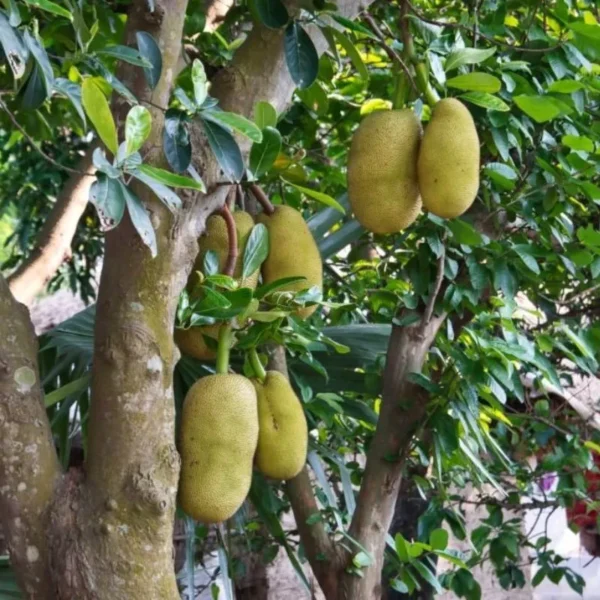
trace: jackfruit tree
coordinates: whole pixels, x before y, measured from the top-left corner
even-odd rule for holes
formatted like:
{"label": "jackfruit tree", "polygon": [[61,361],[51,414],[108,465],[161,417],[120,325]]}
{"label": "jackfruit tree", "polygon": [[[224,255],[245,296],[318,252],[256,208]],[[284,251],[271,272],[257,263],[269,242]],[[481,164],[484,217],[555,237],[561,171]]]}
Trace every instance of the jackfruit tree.
{"label": "jackfruit tree", "polygon": [[[600,293],[600,15],[595,0],[128,0],[3,0],[0,12],[0,208],[0,598],[150,600],[185,598],[267,598],[281,583],[265,576],[265,565],[285,559],[298,577],[298,598],[319,592],[328,600],[431,597],[445,593],[470,600],[485,597],[484,565],[509,596],[518,588],[564,583],[581,594],[586,581],[547,533],[547,522],[560,510],[590,557],[600,555],[597,495],[600,418],[597,413]],[[40,335],[34,328],[36,297],[65,287],[91,303],[86,309]],[[212,552],[219,560],[203,591],[197,584]],[[244,582],[260,573],[265,583],[244,588]]]}

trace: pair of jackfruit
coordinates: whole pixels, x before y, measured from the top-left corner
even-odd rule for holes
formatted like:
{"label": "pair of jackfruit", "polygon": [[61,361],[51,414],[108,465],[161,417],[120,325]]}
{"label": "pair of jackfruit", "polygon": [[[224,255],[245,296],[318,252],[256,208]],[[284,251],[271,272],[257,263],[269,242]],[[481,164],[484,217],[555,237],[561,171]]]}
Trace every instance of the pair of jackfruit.
{"label": "pair of jackfruit", "polygon": [[[282,278],[293,277],[304,277],[304,280],[289,284],[280,290],[293,292],[316,286],[322,290],[322,265],[319,251],[314,239],[302,215],[296,210],[287,206],[276,206],[273,215],[260,214],[257,221],[266,225],[269,236],[269,254],[262,266],[262,281],[267,284]],[[182,352],[200,360],[214,360],[217,353],[207,344],[205,336],[217,340],[220,324],[188,328],[187,330],[179,329],[175,330],[175,340]],[[220,270],[224,269],[228,253],[228,236],[224,218],[216,214],[209,217],[205,233],[199,240],[200,251],[194,266],[194,271],[201,271],[206,253],[211,250],[217,252]],[[238,255],[233,277],[240,279],[242,274],[244,254],[248,239],[255,223],[251,215],[243,211],[237,211],[233,213],[238,239]],[[245,281],[240,281],[240,285],[244,287],[256,288],[258,277],[258,271]],[[315,310],[316,306],[299,309],[297,313],[301,318],[308,318]]]}
{"label": "pair of jackfruit", "polygon": [[204,523],[218,523],[230,518],[244,502],[251,485],[253,464],[266,476],[274,479],[285,480],[295,477],[301,470],[306,460],[308,433],[306,419],[301,405],[287,379],[279,372],[269,371],[264,381],[250,380],[238,374],[217,374],[202,378],[191,387],[186,397],[183,408],[180,447],[182,463],[179,496],[181,508],[193,518]]}
{"label": "pair of jackfruit", "polygon": [[356,218],[367,229],[376,233],[394,233],[404,229],[414,222],[422,207],[442,218],[454,218],[464,213],[472,204],[478,191],[480,154],[479,141],[474,122],[467,108],[457,99],[443,99],[434,106],[431,119],[423,135],[419,118],[409,109],[375,112],[365,118],[354,135],[349,156],[348,171],[349,199]]}

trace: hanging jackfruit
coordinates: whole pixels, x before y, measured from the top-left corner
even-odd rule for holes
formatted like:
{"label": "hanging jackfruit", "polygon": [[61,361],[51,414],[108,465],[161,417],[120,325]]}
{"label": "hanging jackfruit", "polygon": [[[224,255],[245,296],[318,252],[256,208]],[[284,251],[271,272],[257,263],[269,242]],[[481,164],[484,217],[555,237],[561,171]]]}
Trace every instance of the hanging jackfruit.
{"label": "hanging jackfruit", "polygon": [[[263,282],[267,284],[282,278],[293,277],[304,277],[304,280],[287,285],[281,291],[297,291],[317,286],[321,291],[322,287],[322,264],[319,249],[305,221],[300,212],[289,206],[276,206],[273,215],[260,214],[256,219],[266,225],[269,236],[269,253],[262,266]],[[298,315],[306,319],[316,310],[316,306],[303,308],[298,310]]]}
{"label": "hanging jackfruit", "polygon": [[424,207],[437,216],[449,219],[463,214],[471,205],[476,197],[479,185],[480,151],[479,139],[474,122],[468,109],[457,99],[450,98],[441,100],[434,106],[431,119],[425,130],[418,158],[418,167],[419,185]]}
{"label": "hanging jackfruit", "polygon": [[255,459],[257,468],[267,477],[280,480],[287,480],[296,476],[305,464],[307,452],[308,434],[306,418],[301,404],[286,377],[277,371],[268,371],[264,382],[252,380],[257,393],[258,405],[259,427],[258,445]]}
{"label": "hanging jackfruit", "polygon": [[256,392],[251,382],[243,376],[231,374],[216,374],[202,378],[190,388],[184,402],[181,423],[180,447],[182,464],[179,491],[179,501],[184,512],[196,520],[206,523],[218,523],[230,518],[242,504],[248,494],[252,477],[253,461],[258,439],[258,417]]}
{"label": "hanging jackfruit", "polygon": [[348,170],[348,188],[350,203],[356,219],[368,230],[380,234],[394,233],[404,229],[413,223],[419,214],[421,207],[417,177],[417,157],[422,132],[420,122],[416,115],[409,109],[381,111],[372,113],[365,118],[354,134],[349,155]]}

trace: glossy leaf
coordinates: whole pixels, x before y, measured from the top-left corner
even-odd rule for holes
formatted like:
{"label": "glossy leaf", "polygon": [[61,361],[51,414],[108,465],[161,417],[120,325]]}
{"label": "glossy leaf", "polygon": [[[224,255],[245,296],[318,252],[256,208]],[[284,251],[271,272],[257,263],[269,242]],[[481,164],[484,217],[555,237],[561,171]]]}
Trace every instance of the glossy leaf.
{"label": "glossy leaf", "polygon": [[54,73],[45,49],[36,38],[31,35],[29,31],[26,29],[23,35],[23,39],[26,45],[38,66],[45,86],[47,96],[51,95],[54,85]]}
{"label": "glossy leaf", "polygon": [[274,163],[281,150],[282,144],[282,140],[281,135],[277,129],[268,126],[262,131],[263,139],[261,143],[254,143],[251,149],[249,162],[249,166],[255,178],[259,178],[266,173],[267,173]]}
{"label": "glossy leaf", "polygon": [[119,45],[114,45],[112,46],[108,46],[97,51],[98,55],[111,57],[136,66],[147,68],[152,67],[152,63],[147,59],[141,56],[141,54],[136,50],[127,46]]}
{"label": "glossy leaf", "polygon": [[340,213],[345,214],[345,210],[343,206],[333,198],[327,194],[302,186],[286,181],[286,183],[304,194],[317,201],[327,206],[329,206],[339,211]]}
{"label": "glossy leaf", "polygon": [[260,130],[264,130],[267,127],[271,127],[275,128],[277,124],[277,113],[274,107],[269,102],[263,101],[258,101],[254,109],[254,120],[257,126]]}
{"label": "glossy leaf", "polygon": [[193,189],[199,191],[206,191],[203,185],[194,179],[182,175],[176,174],[166,170],[148,165],[142,165],[136,170],[154,179],[157,182],[171,187]]}
{"label": "glossy leaf", "polygon": [[240,181],[244,173],[244,165],[241,152],[234,138],[228,131],[218,124],[208,121],[203,121],[203,125],[211,148],[225,176],[231,181]]}
{"label": "glossy leaf", "polygon": [[25,0],[25,3],[38,8],[45,11],[68,19],[71,21],[73,20],[73,16],[70,11],[66,9],[58,4],[49,0]]}
{"label": "glossy leaf", "polygon": [[113,180],[118,186],[121,194],[125,200],[128,212],[132,222],[142,241],[150,250],[152,257],[156,257],[158,251],[155,232],[150,218],[144,206],[139,198],[127,187],[119,180]]}
{"label": "glossy leaf", "polygon": [[118,180],[110,178],[103,173],[98,173],[97,178],[90,189],[90,202],[95,206],[100,222],[103,231],[108,231],[118,226],[123,216],[126,204],[125,198],[121,192]]}
{"label": "glossy leaf", "polygon": [[106,97],[94,78],[85,78],[82,84],[82,101],[83,107],[88,117],[94,126],[100,138],[108,149],[115,155],[118,147],[117,133],[115,123]]}
{"label": "glossy leaf", "polygon": [[21,108],[27,110],[34,110],[40,107],[47,98],[47,90],[44,75],[39,65],[35,64],[20,93]]}
{"label": "glossy leaf", "polygon": [[551,97],[545,96],[520,95],[513,98],[519,108],[538,123],[543,123],[551,120],[559,116],[562,112],[561,108]]}
{"label": "glossy leaf", "polygon": [[469,48],[462,48],[454,50],[447,58],[445,64],[445,71],[447,72],[464,65],[480,64],[495,54],[497,48],[493,47],[485,49]]}
{"label": "glossy leaf", "polygon": [[152,118],[150,112],[144,106],[138,105],[131,108],[128,113],[126,118],[125,127],[126,153],[129,155],[139,150],[150,135],[152,127]]}
{"label": "glossy leaf", "polygon": [[264,224],[256,224],[253,228],[249,236],[244,253],[243,262],[242,279],[247,279],[253,275],[260,267],[269,254],[269,237],[267,229]]}
{"label": "glossy leaf", "polygon": [[204,102],[208,95],[208,81],[204,67],[201,61],[197,59],[193,60],[191,74],[196,106],[200,107]]}
{"label": "glossy leaf", "polygon": [[368,81],[369,77],[369,72],[359,52],[349,37],[342,32],[334,28],[330,28],[331,33],[336,41],[344,50],[359,75],[364,81]]}
{"label": "glossy leaf", "polygon": [[162,55],[159,47],[153,36],[147,32],[139,30],[136,34],[136,39],[140,55],[150,66],[144,68],[144,73],[148,84],[151,89],[155,88],[159,82],[162,71]]}
{"label": "glossy leaf", "polygon": [[82,103],[82,99],[81,86],[64,78],[56,78],[54,81],[54,91],[59,94],[65,97],[70,101],[83,122],[84,126],[86,125],[86,118]]}
{"label": "glossy leaf", "polygon": [[490,110],[494,110],[504,112],[510,111],[510,106],[497,96],[484,92],[468,92],[459,96],[459,98],[463,100]]}
{"label": "glossy leaf", "polygon": [[169,109],[165,115],[165,121],[163,131],[163,149],[168,162],[173,170],[180,173],[185,171],[190,166],[192,147],[188,129],[189,119],[185,113],[176,109]]}
{"label": "glossy leaf", "polygon": [[19,79],[25,74],[28,52],[21,39],[19,34],[10,24],[4,13],[0,11],[0,43],[13,74],[15,79]]}
{"label": "glossy leaf", "polygon": [[218,110],[202,111],[202,119],[209,120],[229,129],[241,134],[253,141],[259,143],[262,141],[262,133],[256,124],[242,116],[234,113]]}
{"label": "glossy leaf", "polygon": [[304,89],[310,86],[315,80],[317,76],[319,62],[318,55],[313,42],[301,25],[294,21],[288,25],[285,31],[284,44],[285,57],[289,71],[293,80],[299,88]]}
{"label": "glossy leaf", "polygon": [[253,0],[254,8],[261,22],[267,27],[274,29],[278,29],[283,27],[289,22],[289,14],[285,6],[281,0]]}
{"label": "glossy leaf", "polygon": [[158,198],[173,212],[181,206],[181,201],[178,195],[154,176],[147,173],[148,168],[153,169],[153,168],[146,165],[142,165],[137,169],[130,171],[132,175],[151,189]]}
{"label": "glossy leaf", "polygon": [[489,93],[495,93],[501,90],[501,81],[495,76],[480,72],[475,72],[457,76],[447,80],[447,86],[449,87],[466,91],[471,91]]}

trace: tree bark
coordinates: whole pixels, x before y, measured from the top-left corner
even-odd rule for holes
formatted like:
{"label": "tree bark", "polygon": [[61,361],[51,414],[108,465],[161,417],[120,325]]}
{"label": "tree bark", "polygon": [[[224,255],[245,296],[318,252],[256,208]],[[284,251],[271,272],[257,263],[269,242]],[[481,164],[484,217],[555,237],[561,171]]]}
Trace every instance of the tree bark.
{"label": "tree bark", "polygon": [[345,572],[341,573],[338,598],[345,600],[373,599],[382,597],[382,584],[381,580],[386,536],[389,529],[400,484],[405,457],[413,434],[426,412],[428,393],[409,379],[411,374],[420,373],[430,347],[446,315],[434,316],[428,324],[419,323],[405,327],[393,326],[388,349],[384,377],[381,409],[377,428],[368,452],[366,466],[353,519],[348,534],[360,543],[372,557],[372,563],[363,570],[363,577],[358,577]]}
{"label": "tree bark", "polygon": [[42,291],[61,265],[71,255],[71,243],[79,221],[88,203],[89,190],[95,177],[82,174],[93,173],[92,156],[93,148],[89,148],[77,168],[83,172],[71,175],[57,199],[40,233],[37,245],[31,253],[8,279],[10,289],[16,300],[29,306],[37,294]]}
{"label": "tree bark", "polygon": [[14,299],[5,280],[0,276],[0,378],[0,520],[15,573],[26,598],[45,600],[54,597],[49,567],[46,534],[49,506],[60,477],[60,470],[43,402],[43,395],[39,378],[37,360],[37,340],[26,308]]}

